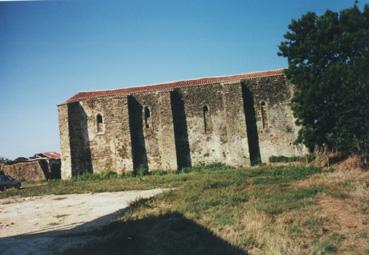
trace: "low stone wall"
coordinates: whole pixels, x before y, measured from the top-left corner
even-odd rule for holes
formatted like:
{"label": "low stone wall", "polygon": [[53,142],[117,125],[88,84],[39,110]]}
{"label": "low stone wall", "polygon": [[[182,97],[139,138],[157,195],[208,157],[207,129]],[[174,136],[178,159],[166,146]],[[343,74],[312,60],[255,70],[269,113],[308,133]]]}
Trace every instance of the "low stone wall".
{"label": "low stone wall", "polygon": [[7,164],[2,167],[4,174],[8,175],[20,180],[35,181],[39,181],[57,178],[60,178],[60,163],[56,162],[49,162],[46,160],[34,160],[32,161],[22,162],[11,164]]}

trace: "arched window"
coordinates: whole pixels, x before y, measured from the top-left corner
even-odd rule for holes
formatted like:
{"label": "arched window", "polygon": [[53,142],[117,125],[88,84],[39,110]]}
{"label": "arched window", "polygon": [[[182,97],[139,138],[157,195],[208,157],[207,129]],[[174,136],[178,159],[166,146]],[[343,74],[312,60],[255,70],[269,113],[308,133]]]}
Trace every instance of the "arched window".
{"label": "arched window", "polygon": [[268,127],[268,121],[267,110],[267,106],[265,102],[263,101],[261,101],[260,104],[260,108],[262,124],[263,129],[269,128]]}
{"label": "arched window", "polygon": [[208,132],[209,126],[209,109],[207,105],[203,106],[203,117],[204,127],[204,131],[205,133]]}
{"label": "arched window", "polygon": [[146,106],[144,109],[144,115],[145,127],[148,128],[150,127],[150,120],[151,114],[150,109]]}
{"label": "arched window", "polygon": [[100,113],[96,115],[96,120],[97,132],[102,132],[103,130],[103,123],[104,125],[103,120],[103,118],[101,114]]}

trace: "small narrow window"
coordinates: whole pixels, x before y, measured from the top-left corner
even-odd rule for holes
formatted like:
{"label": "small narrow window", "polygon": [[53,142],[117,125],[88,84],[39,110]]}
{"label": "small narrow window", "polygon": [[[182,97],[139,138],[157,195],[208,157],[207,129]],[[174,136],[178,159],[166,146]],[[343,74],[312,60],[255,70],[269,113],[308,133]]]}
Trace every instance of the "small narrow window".
{"label": "small narrow window", "polygon": [[101,114],[97,114],[96,119],[97,128],[97,132],[102,132],[103,130],[103,118]]}
{"label": "small narrow window", "polygon": [[203,106],[203,117],[204,127],[204,131],[205,133],[208,132],[209,126],[208,127],[209,123],[209,110],[207,105]]}
{"label": "small narrow window", "polygon": [[260,107],[261,117],[263,129],[269,128],[268,127],[268,122],[267,111],[267,107],[266,103],[262,101],[261,103],[260,101]]}
{"label": "small narrow window", "polygon": [[145,127],[148,128],[150,127],[150,121],[151,113],[149,108],[147,107],[145,107],[144,110],[144,115]]}

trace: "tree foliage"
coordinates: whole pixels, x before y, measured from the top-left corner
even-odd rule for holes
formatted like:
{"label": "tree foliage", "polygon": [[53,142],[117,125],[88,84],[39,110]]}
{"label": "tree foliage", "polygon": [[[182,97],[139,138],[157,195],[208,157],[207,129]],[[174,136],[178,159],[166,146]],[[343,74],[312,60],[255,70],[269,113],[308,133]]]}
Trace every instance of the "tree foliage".
{"label": "tree foliage", "polygon": [[0,163],[6,163],[10,161],[8,158],[2,157],[0,155]]}
{"label": "tree foliage", "polygon": [[367,156],[369,144],[369,12],[369,6],[365,5],[362,10],[356,6],[337,12],[327,11],[320,16],[312,12],[307,13],[297,20],[293,20],[289,26],[289,31],[284,35],[285,39],[279,46],[279,55],[288,58],[288,68],[285,73],[289,79],[295,86],[295,93],[292,102],[292,108],[298,123],[302,127],[297,141],[305,144],[309,149],[313,150],[315,146],[325,146],[330,149],[348,153],[360,153]]}

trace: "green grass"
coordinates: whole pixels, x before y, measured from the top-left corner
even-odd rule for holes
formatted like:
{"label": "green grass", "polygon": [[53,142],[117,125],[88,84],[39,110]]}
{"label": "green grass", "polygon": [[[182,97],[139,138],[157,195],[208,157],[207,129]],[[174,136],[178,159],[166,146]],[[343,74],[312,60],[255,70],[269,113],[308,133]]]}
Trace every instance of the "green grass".
{"label": "green grass", "polygon": [[95,174],[87,173],[74,177],[70,180],[51,180],[43,182],[26,182],[22,183],[23,188],[19,190],[15,189],[9,189],[4,192],[0,192],[0,198],[4,198],[12,196],[34,196],[52,194],[60,195],[65,194],[73,194],[97,192],[109,192],[131,190],[140,190],[156,188],[170,188],[179,187],[188,181],[205,172],[209,172],[232,169],[233,168],[218,164],[207,166],[201,166],[168,172],[164,171],[156,171],[146,175],[141,174],[134,176],[131,174],[121,175],[111,172],[107,172],[100,174]]}
{"label": "green grass", "polygon": [[[121,220],[98,231],[91,233],[104,236],[102,240],[75,250],[71,250],[66,254],[116,254],[120,253],[137,254],[243,254],[250,248],[259,248],[267,252],[273,250],[293,250],[288,243],[283,247],[268,247],[266,241],[258,240],[258,233],[251,231],[252,223],[261,223],[250,216],[263,215],[268,222],[264,222],[263,231],[274,231],[272,219],[284,213],[302,211],[316,204],[314,198],[321,190],[317,188],[294,188],[291,183],[321,172],[321,168],[309,167],[262,167],[246,169],[236,169],[220,165],[202,166],[191,169],[185,169],[180,172],[160,175],[161,183],[157,180],[157,175],[146,176],[142,179],[147,185],[160,184],[178,188],[153,198],[137,201],[132,204],[129,212],[125,214]],[[204,233],[196,240],[188,240],[188,236],[194,233]],[[140,244],[136,247],[137,243],[126,241],[132,235]],[[186,248],[178,249],[184,245],[191,247],[190,251]],[[245,217],[250,214],[249,223]],[[299,231],[294,231],[294,235],[298,235]],[[179,216],[181,223],[176,222]],[[146,228],[141,227],[145,224]]]}
{"label": "green grass", "polygon": [[[277,167],[267,166],[239,169],[217,164],[216,165],[188,168],[173,172],[158,171],[142,176],[117,175],[113,173],[97,174],[86,174],[76,177],[69,181],[53,181],[21,190],[9,190],[0,194],[0,198],[16,195],[24,196],[50,194],[62,194],[146,189],[157,188],[174,188],[155,197],[132,202],[130,208],[116,221],[100,229],[82,234],[98,236],[97,240],[75,249],[68,250],[65,254],[212,254],[284,254],[338,254],[349,246],[344,242],[348,236],[343,232],[329,230],[329,226],[335,219],[323,215],[319,202],[320,194],[336,199],[348,199],[339,194],[353,191],[356,185],[348,181],[340,183],[313,185],[295,185],[299,182],[333,173],[325,172],[315,167],[289,166]],[[365,241],[369,233],[364,231],[355,237]],[[352,250],[361,251],[362,246],[358,245]]]}
{"label": "green grass", "polygon": [[292,157],[284,156],[274,156],[274,155],[269,158],[269,162],[274,163],[284,163],[301,162],[310,162],[314,160],[315,158],[316,157],[312,154],[308,154],[310,155],[302,156],[290,156]]}
{"label": "green grass", "polygon": [[337,250],[337,247],[329,240],[321,240],[323,241],[319,241],[315,246],[315,251],[314,249],[315,254],[336,254]]}
{"label": "green grass", "polygon": [[72,194],[96,192],[109,192],[129,190],[139,190],[150,189],[159,187],[168,188],[176,187],[186,182],[190,175],[182,174],[173,174],[167,173],[160,175],[156,174],[144,176],[121,176],[111,173],[105,174],[85,174],[65,181],[63,180],[50,180],[46,182],[38,183],[24,183],[25,188],[18,190],[12,188],[0,193],[0,198],[4,198],[12,196],[34,196],[50,194],[54,194],[58,195],[65,194]]}

